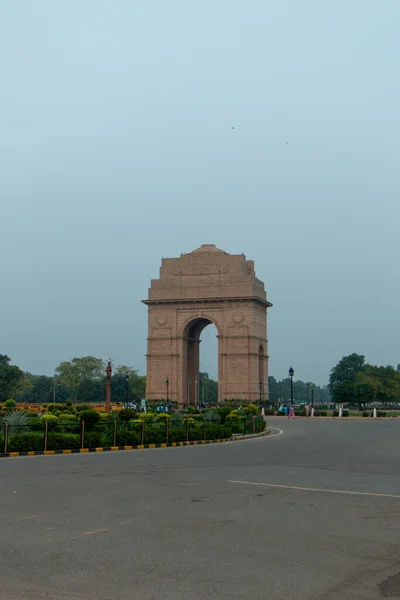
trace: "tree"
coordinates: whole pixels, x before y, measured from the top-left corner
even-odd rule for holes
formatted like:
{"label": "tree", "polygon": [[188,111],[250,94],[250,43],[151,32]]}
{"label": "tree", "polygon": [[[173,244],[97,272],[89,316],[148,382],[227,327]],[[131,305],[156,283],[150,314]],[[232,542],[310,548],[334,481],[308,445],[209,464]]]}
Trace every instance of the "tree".
{"label": "tree", "polygon": [[210,378],[209,377],[208,373],[200,372],[199,375],[199,402],[203,402],[207,404],[216,404],[218,401],[218,382]]}
{"label": "tree", "polygon": [[76,389],[76,401],[83,404],[94,403],[101,403],[105,402],[105,378],[101,379],[94,380],[87,378],[80,381]]}
{"label": "tree", "polygon": [[354,399],[356,392],[355,387],[357,374],[363,371],[365,366],[365,356],[354,353],[353,354],[343,357],[331,371],[329,379],[329,386],[334,401],[338,403],[350,402]]}
{"label": "tree", "polygon": [[86,379],[89,380],[98,380],[104,377],[105,371],[105,360],[91,356],[74,358],[70,361],[61,362],[55,370],[56,377],[66,386],[69,388],[77,388],[80,382]]}
{"label": "tree", "polygon": [[23,371],[19,367],[10,364],[11,359],[6,355],[0,355],[0,402],[4,402],[11,397],[17,395],[23,383],[24,375]]}

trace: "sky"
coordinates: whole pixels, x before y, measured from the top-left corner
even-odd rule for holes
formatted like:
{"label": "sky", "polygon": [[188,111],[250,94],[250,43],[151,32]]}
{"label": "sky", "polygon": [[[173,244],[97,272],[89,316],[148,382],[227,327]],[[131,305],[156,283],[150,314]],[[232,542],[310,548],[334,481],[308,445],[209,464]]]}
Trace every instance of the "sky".
{"label": "sky", "polygon": [[[326,385],[330,370],[343,356],[357,351],[373,364],[400,364],[399,196],[400,114],[400,3],[396,0],[339,0],[330,3],[317,0],[204,0],[200,2],[150,0],[21,0],[0,2],[0,351],[26,371],[51,375],[61,361],[92,354],[145,371],[147,316],[144,304],[151,278],[157,278],[162,257],[174,257],[208,243],[251,259],[273,305],[268,316],[270,373],[280,380],[292,364],[296,378]],[[211,326],[204,333],[202,369],[216,376],[216,343]]]}

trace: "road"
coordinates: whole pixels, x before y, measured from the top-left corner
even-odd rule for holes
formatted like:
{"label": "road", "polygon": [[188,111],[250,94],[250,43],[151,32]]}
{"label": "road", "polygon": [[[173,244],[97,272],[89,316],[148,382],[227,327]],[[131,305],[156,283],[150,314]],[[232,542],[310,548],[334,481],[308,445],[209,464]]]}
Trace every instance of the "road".
{"label": "road", "polygon": [[224,599],[287,600],[354,600],[400,598],[400,421],[299,420],[274,419],[272,425],[283,430],[281,435],[218,445],[97,454],[0,459],[0,596],[1,600],[187,600]]}

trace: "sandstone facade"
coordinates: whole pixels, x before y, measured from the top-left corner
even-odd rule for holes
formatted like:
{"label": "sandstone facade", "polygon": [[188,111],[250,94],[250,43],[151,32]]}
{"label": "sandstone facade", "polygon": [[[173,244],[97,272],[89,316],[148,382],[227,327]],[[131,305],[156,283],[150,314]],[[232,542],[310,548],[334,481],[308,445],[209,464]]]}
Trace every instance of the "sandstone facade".
{"label": "sandstone facade", "polygon": [[267,307],[272,306],[267,300],[263,283],[256,278],[253,261],[246,260],[245,255],[231,255],[208,243],[193,251],[176,258],[163,259],[159,279],[152,280],[147,300],[142,301],[148,305],[148,340],[146,398],[166,398],[168,380],[169,399],[183,405],[197,404],[199,397],[199,352],[201,331],[210,323],[214,323],[218,332],[218,401],[239,398],[257,401],[261,397],[268,400]]}

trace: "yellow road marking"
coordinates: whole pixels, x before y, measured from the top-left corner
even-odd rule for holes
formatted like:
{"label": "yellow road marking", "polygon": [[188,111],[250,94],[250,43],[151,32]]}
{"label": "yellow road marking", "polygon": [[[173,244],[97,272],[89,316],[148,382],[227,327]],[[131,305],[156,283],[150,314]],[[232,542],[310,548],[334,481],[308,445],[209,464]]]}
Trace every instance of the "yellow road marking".
{"label": "yellow road marking", "polygon": [[395,498],[400,499],[400,495],[366,492],[353,491],[345,490],[337,490],[318,488],[312,488],[296,486],[274,484],[268,483],[264,483],[244,481],[229,480],[228,483],[233,483],[245,485],[249,485],[293,490],[306,491],[328,493],[342,494],[349,495],[356,495],[378,497],[391,498]]}

